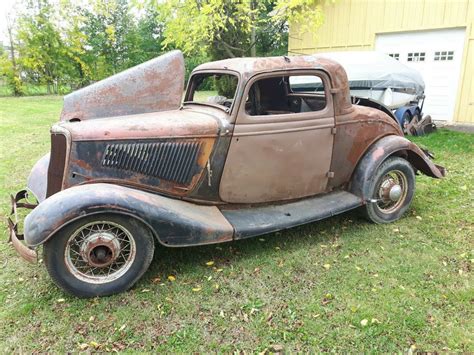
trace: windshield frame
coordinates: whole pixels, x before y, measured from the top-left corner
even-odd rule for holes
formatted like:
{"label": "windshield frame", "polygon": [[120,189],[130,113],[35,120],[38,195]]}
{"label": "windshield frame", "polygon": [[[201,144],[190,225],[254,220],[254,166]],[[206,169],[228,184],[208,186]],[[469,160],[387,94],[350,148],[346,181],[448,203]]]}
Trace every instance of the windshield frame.
{"label": "windshield frame", "polygon": [[[190,76],[186,88],[186,90],[183,101],[183,105],[187,105],[192,104],[201,105],[210,107],[217,108],[229,114],[231,114],[234,108],[239,106],[236,102],[240,100],[240,95],[239,95],[241,83],[241,76],[239,72],[233,70],[221,69],[207,69],[203,70],[193,71]],[[207,102],[194,101],[190,100],[191,94],[194,94],[195,87],[194,86],[195,83],[193,79],[194,79],[196,75],[201,75],[204,74],[223,74],[232,75],[237,78],[237,83],[235,92],[232,104],[230,108],[218,104]]]}

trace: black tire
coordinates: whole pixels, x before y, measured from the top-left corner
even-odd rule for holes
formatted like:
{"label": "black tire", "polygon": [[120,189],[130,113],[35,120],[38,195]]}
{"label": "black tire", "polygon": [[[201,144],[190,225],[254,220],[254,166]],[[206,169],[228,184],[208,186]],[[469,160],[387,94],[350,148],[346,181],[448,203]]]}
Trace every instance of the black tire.
{"label": "black tire", "polygon": [[[369,182],[369,188],[368,186],[369,195],[374,202],[369,202],[365,207],[365,215],[368,220],[374,223],[381,224],[393,222],[401,218],[403,214],[407,211],[412,201],[415,191],[415,173],[410,163],[404,159],[399,157],[390,157],[381,164],[372,178]],[[394,201],[399,192],[395,185],[400,186],[400,198]]]}
{"label": "black tire", "polygon": [[43,259],[49,274],[54,282],[68,293],[83,298],[110,295],[122,292],[132,287],[147,270],[153,258],[154,250],[154,238],[150,230],[139,221],[130,217],[112,214],[97,214],[80,219],[65,227],[44,244],[43,251]]}

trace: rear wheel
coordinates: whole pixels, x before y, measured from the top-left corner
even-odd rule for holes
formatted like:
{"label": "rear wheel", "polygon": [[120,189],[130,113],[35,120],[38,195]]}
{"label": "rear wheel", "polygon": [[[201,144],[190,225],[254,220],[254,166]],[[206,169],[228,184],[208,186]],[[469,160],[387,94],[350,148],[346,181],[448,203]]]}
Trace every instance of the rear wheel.
{"label": "rear wheel", "polygon": [[48,271],[54,282],[66,291],[80,297],[106,296],[127,290],[140,278],[147,269],[152,261],[154,250],[154,242],[152,234],[143,224],[132,218],[110,214],[85,217],[67,226],[45,243],[43,250],[43,258]]}
{"label": "rear wheel", "polygon": [[415,189],[415,176],[414,171],[409,162],[404,159],[397,157],[392,157],[384,161],[377,170],[369,184],[369,195],[372,201],[365,206],[366,217],[371,221],[379,224],[392,222],[401,218],[404,213],[408,210],[414,195]]}

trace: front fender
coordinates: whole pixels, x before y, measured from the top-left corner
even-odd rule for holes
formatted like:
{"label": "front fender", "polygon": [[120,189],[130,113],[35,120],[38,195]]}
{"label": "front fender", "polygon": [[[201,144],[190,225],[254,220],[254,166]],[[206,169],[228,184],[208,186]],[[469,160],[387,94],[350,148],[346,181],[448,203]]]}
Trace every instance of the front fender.
{"label": "front fender", "polygon": [[39,203],[46,199],[47,185],[47,177],[50,159],[50,153],[47,153],[35,163],[28,177],[27,182],[27,187],[33,194]]}
{"label": "front fender", "polygon": [[370,198],[368,191],[368,182],[373,176],[380,165],[390,156],[401,156],[408,160],[412,165],[416,169],[428,176],[435,178],[442,178],[446,175],[445,168],[434,164],[424,152],[415,144],[404,137],[394,135],[390,135],[380,139],[371,146],[359,162],[354,172],[351,180],[350,191],[354,194],[366,200]]}
{"label": "front fender", "polygon": [[118,185],[98,183],[72,187],[57,193],[48,198],[41,203],[26,217],[24,226],[25,242],[30,247],[35,247],[45,242],[66,225],[78,219],[92,214],[105,213],[114,213],[131,216],[140,220],[150,228],[161,244],[168,246],[185,246],[207,244],[233,240],[233,228],[216,206],[203,206],[150,193]]}

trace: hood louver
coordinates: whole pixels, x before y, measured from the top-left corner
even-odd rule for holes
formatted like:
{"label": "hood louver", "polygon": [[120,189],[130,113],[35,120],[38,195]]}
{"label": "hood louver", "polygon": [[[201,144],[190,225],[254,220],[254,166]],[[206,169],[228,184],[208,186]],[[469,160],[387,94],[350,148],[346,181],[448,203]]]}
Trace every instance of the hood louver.
{"label": "hood louver", "polygon": [[105,167],[130,171],[149,176],[151,176],[184,185],[189,185],[197,167],[197,161],[201,147],[201,142],[191,141],[193,142],[162,142],[140,143],[129,143],[107,144],[101,164]]}

